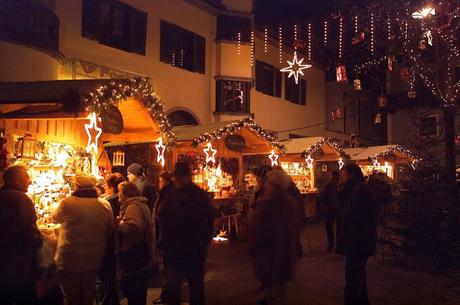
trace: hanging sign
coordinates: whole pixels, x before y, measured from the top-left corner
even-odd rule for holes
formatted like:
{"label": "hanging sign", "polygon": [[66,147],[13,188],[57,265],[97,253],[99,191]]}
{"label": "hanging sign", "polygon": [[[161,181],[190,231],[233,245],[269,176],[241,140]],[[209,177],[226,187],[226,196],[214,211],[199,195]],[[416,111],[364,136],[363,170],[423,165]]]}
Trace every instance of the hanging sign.
{"label": "hanging sign", "polygon": [[245,148],[246,148],[246,143],[245,138],[237,134],[232,134],[234,135],[230,135],[226,136],[225,141],[224,140],[226,148],[232,151],[240,152],[241,151]]}
{"label": "hanging sign", "polygon": [[104,133],[116,134],[120,134],[122,132],[124,124],[123,123],[123,118],[121,113],[118,108],[110,104],[107,108],[102,110],[100,114],[100,115],[102,126]]}

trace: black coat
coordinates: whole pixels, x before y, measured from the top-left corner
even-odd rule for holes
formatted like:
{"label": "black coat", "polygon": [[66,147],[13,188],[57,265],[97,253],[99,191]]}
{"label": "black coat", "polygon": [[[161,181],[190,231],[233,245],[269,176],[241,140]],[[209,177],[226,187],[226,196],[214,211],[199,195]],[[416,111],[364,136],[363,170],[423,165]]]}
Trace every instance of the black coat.
{"label": "black coat", "polygon": [[318,207],[323,217],[328,218],[333,218],[337,216],[339,212],[340,203],[338,193],[338,181],[331,181],[326,185],[324,189],[321,193],[317,200]]}
{"label": "black coat", "polygon": [[168,202],[159,208],[158,215],[159,236],[158,247],[166,259],[170,261],[183,261],[204,260],[207,255],[207,250],[213,236],[213,223],[216,213],[211,204],[208,194],[193,183],[190,183],[182,187],[171,189],[165,200]]}
{"label": "black coat", "polygon": [[344,251],[346,256],[361,257],[368,257],[375,254],[377,241],[377,219],[378,209],[371,190],[369,186],[363,182],[357,181],[349,181],[344,186],[341,196],[343,206],[342,217],[342,224],[340,230],[340,236]]}
{"label": "black coat", "polygon": [[0,191],[0,241],[1,245],[0,256],[0,286],[5,284],[14,285],[29,283],[33,283],[38,275],[38,263],[36,259],[38,251],[42,244],[41,236],[36,224],[36,215],[34,205],[27,195],[20,191],[7,189],[4,186]]}

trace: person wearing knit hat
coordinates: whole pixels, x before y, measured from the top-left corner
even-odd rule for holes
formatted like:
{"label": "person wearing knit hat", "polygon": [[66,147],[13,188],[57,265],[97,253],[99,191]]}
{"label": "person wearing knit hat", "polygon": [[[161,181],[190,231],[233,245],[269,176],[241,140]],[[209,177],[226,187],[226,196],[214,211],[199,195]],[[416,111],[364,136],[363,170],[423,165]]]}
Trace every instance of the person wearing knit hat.
{"label": "person wearing knit hat", "polygon": [[51,217],[61,226],[55,257],[56,266],[58,270],[58,279],[64,299],[66,304],[92,304],[94,299],[94,289],[98,270],[101,266],[107,246],[113,235],[114,226],[113,213],[109,203],[105,200],[98,197],[96,186],[97,180],[93,175],[81,174],[75,176],[74,181],[76,189],[71,196],[63,199]]}
{"label": "person wearing knit hat", "polygon": [[143,197],[147,198],[147,203],[152,213],[157,196],[157,193],[155,187],[147,182],[145,172],[143,166],[138,163],[131,163],[127,168],[127,175],[128,181],[135,184],[141,193]]}

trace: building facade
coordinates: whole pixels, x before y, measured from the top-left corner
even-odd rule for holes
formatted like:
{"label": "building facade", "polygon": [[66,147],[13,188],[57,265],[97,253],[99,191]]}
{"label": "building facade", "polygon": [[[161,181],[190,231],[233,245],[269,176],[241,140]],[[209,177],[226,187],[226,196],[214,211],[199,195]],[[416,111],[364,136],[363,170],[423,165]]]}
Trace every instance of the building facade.
{"label": "building facade", "polygon": [[250,115],[265,128],[279,132],[281,139],[293,135],[326,136],[332,133],[327,132],[324,123],[327,117],[325,110],[326,91],[324,68],[312,62],[313,67],[307,70],[298,84],[279,71],[293,56],[293,49],[284,46],[280,53],[278,41],[270,37],[265,38],[264,30],[254,27],[253,0],[124,0],[120,1],[108,0],[20,0],[14,1],[0,0],[0,81],[26,81],[107,78],[126,78],[136,76],[145,76],[151,79],[155,90],[165,104],[166,110],[172,122],[177,125],[205,123],[237,119]]}

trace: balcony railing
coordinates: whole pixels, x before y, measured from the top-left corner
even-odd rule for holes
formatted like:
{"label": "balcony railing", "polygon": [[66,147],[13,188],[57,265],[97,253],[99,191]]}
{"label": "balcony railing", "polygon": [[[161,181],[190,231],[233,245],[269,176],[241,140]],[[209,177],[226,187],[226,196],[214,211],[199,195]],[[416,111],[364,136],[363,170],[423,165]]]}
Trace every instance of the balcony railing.
{"label": "balcony railing", "polygon": [[[59,20],[51,5],[45,5],[43,0],[0,0],[0,40],[12,42],[41,50],[57,57],[61,57],[59,50]],[[53,3],[53,1],[48,2]]]}

